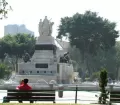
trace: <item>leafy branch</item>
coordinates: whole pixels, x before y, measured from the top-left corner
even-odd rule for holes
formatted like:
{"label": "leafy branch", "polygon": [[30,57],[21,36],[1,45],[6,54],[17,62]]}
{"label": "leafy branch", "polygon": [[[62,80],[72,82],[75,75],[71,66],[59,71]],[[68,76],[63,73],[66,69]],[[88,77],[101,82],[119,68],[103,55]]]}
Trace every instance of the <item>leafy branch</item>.
{"label": "leafy branch", "polygon": [[0,19],[7,18],[8,11],[11,10],[13,9],[11,8],[13,7],[9,6],[8,2],[5,1],[7,0],[2,0],[0,3]]}

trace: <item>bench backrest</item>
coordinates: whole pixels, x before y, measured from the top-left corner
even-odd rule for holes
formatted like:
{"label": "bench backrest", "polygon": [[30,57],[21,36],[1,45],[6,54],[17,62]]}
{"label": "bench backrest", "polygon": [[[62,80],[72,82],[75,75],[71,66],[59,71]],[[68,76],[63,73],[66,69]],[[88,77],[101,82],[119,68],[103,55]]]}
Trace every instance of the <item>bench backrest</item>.
{"label": "bench backrest", "polygon": [[23,97],[28,97],[35,96],[33,97],[43,96],[47,98],[48,97],[55,97],[55,90],[31,90],[27,91],[19,90],[7,90],[7,96],[16,97],[20,96]]}
{"label": "bench backrest", "polygon": [[110,102],[115,102],[118,103],[116,102],[120,103],[120,91],[114,91],[110,92]]}

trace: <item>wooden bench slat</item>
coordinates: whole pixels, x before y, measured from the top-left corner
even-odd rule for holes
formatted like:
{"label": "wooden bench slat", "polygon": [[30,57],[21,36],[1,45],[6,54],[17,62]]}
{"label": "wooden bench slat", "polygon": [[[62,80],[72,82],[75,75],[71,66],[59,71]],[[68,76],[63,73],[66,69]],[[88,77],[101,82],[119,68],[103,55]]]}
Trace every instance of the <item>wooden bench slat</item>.
{"label": "wooden bench slat", "polygon": [[51,96],[53,97],[7,97],[7,99],[17,99],[15,98],[20,99],[29,99],[27,98],[36,99],[51,99],[49,98],[54,99],[56,97]]}
{"label": "wooden bench slat", "polygon": [[32,98],[26,97],[16,97],[18,98],[14,97],[7,97],[8,100],[23,100],[21,101],[27,100],[25,101],[29,100],[28,101],[32,100],[36,101],[34,100],[43,100],[48,101],[46,100],[51,101],[49,100],[54,101],[55,99],[55,97],[30,97]]}
{"label": "wooden bench slat", "polygon": [[[36,96],[55,96],[55,93],[49,93],[51,94],[47,93],[43,94],[45,93],[32,93],[29,95]],[[24,93],[8,93],[8,96],[20,96],[24,95]]]}
{"label": "wooden bench slat", "polygon": [[120,96],[116,95],[112,95],[112,96],[109,97],[111,98],[120,98]]}
{"label": "wooden bench slat", "polygon": [[112,94],[120,94],[120,91],[111,91],[113,92],[109,92]]}
{"label": "wooden bench slat", "polygon": [[110,99],[110,102],[116,101],[120,101],[120,99]]}
{"label": "wooden bench slat", "polygon": [[[29,90],[28,92],[54,92],[56,90]],[[8,92],[18,92],[18,91],[22,92],[26,92],[28,91],[26,90],[8,90]]]}
{"label": "wooden bench slat", "polygon": [[111,92],[110,93],[110,103],[120,103],[120,91],[113,91]]}

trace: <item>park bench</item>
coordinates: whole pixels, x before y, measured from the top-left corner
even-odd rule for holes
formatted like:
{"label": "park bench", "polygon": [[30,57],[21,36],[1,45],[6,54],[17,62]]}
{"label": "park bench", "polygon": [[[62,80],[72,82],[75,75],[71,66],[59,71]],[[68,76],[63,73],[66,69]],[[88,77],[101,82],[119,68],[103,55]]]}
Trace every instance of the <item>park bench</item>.
{"label": "park bench", "polygon": [[31,90],[27,91],[19,90],[7,90],[7,95],[6,98],[5,96],[6,102],[15,101],[20,101],[18,102],[22,103],[22,101],[30,101],[30,103],[33,103],[35,101],[53,101],[54,104],[55,102],[55,90]]}
{"label": "park bench", "polygon": [[110,94],[109,98],[109,105],[111,105],[113,103],[120,103],[120,91],[112,91],[108,93]]}

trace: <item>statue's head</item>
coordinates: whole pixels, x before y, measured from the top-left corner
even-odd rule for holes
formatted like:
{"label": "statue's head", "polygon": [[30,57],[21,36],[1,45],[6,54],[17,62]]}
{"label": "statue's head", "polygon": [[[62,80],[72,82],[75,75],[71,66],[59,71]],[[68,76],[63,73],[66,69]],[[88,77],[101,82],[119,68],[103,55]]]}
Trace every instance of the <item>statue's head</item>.
{"label": "statue's head", "polygon": [[42,22],[42,19],[40,19],[40,22]]}
{"label": "statue's head", "polygon": [[47,19],[47,16],[45,16],[45,19]]}
{"label": "statue's head", "polygon": [[55,22],[51,22],[52,26],[54,23]]}

